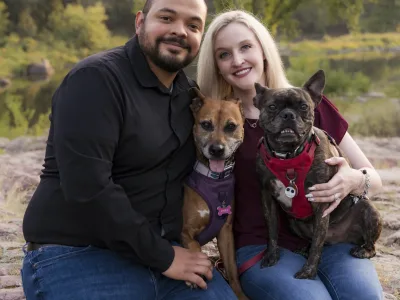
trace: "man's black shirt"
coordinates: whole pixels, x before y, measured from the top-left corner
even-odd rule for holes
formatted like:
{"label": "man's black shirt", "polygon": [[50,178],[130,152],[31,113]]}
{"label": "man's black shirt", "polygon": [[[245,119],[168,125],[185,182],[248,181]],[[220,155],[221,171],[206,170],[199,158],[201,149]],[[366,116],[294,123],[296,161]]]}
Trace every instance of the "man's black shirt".
{"label": "man's black shirt", "polygon": [[171,265],[175,252],[168,241],[179,240],[182,227],[183,181],[192,168],[195,158],[195,148],[192,136],[193,119],[189,106],[192,98],[189,90],[192,84],[181,70],[175,79],[172,92],[161,84],[150,68],[138,44],[137,37],[133,37],[126,45],[88,57],[76,65],[67,75],[53,96],[50,129],[40,183],[27,208],[23,224],[24,238],[31,242],[80,246],[91,245],[114,250],[150,267],[164,271]]}

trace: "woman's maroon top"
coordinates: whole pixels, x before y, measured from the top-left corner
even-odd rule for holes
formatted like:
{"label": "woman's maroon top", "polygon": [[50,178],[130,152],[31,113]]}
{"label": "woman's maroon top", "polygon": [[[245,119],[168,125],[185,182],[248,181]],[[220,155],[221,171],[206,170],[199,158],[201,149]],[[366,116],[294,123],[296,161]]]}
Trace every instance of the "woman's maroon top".
{"label": "woman's maroon top", "polygon": [[[238,149],[235,156],[235,170],[234,172],[236,180],[235,191],[235,216],[233,228],[235,240],[236,249],[249,245],[253,245],[266,244],[268,240],[268,233],[261,203],[260,187],[255,165],[258,141],[264,135],[262,130],[258,125],[254,129],[245,121],[245,135],[243,143]],[[314,125],[324,130],[339,143],[340,143],[348,128],[348,124],[340,114],[335,106],[324,96],[320,104],[315,110],[315,118]],[[281,207],[277,206],[280,214],[279,221],[279,235],[278,244],[283,247],[293,251],[301,249],[308,245],[307,241],[294,235],[289,231],[288,222]],[[254,122],[257,120],[248,120]]]}

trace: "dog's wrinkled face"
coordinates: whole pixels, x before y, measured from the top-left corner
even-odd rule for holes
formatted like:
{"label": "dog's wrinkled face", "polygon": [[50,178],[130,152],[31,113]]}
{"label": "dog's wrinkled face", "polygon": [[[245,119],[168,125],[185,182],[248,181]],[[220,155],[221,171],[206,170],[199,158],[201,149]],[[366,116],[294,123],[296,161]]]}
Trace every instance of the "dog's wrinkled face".
{"label": "dog's wrinkled face", "polygon": [[210,169],[215,172],[223,172],[225,163],[234,153],[238,147],[243,142],[244,134],[244,119],[241,101],[233,99],[221,100],[211,99],[202,95],[198,89],[195,89],[197,97],[193,99],[191,106],[194,115],[195,121],[193,132],[196,145],[199,151],[208,162]]}
{"label": "dog's wrinkled face", "polygon": [[320,70],[312,76],[302,88],[292,88],[272,89],[264,87],[257,83],[255,85],[257,94],[254,98],[254,104],[260,111],[260,125],[265,133],[265,137],[274,149],[289,152],[302,143],[307,138],[309,133],[312,128],[314,120],[314,109],[320,102],[322,98],[322,93],[325,83],[325,77],[324,72]]}

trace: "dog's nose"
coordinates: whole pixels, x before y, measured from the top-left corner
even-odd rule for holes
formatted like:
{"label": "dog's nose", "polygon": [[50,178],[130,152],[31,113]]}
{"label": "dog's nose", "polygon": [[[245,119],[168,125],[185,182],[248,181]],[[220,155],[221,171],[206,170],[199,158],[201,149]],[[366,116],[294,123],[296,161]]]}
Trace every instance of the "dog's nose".
{"label": "dog's nose", "polygon": [[224,153],[224,149],[225,149],[223,145],[221,144],[214,144],[209,147],[209,154],[213,156],[214,157],[221,157]]}
{"label": "dog's nose", "polygon": [[289,120],[295,120],[296,117],[294,112],[288,109],[283,109],[285,110],[281,111],[280,116],[282,118],[285,120],[291,119]]}

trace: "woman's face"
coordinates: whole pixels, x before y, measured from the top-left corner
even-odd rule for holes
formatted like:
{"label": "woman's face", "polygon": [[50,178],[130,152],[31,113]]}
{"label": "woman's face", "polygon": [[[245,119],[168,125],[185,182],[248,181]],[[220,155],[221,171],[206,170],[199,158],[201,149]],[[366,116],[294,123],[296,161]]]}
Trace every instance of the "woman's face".
{"label": "woman's face", "polygon": [[264,56],[261,46],[253,32],[247,27],[240,23],[231,23],[220,30],[216,36],[214,46],[214,53],[218,69],[223,78],[237,91],[241,91],[254,90],[254,83],[257,82],[264,84],[263,80],[265,75],[264,70]]}

